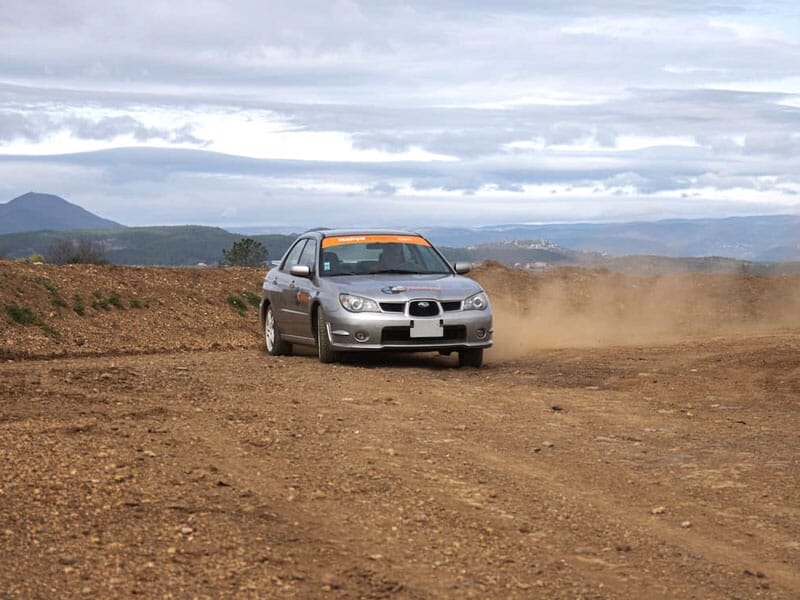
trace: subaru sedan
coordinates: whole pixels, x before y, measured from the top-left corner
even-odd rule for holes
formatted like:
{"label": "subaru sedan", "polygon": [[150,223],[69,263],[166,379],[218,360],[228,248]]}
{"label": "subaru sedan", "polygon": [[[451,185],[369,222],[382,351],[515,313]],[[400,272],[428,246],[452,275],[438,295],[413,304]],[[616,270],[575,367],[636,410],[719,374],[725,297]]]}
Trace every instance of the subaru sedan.
{"label": "subaru sedan", "polygon": [[320,361],[326,363],[337,361],[342,352],[377,351],[437,351],[445,356],[457,351],[460,366],[481,367],[484,349],[492,345],[492,316],[488,296],[478,283],[464,276],[470,269],[470,263],[450,264],[428,240],[415,233],[388,231],[321,230],[305,232],[292,244],[277,267],[270,270],[264,280],[260,314],[267,352],[272,355],[290,354],[294,344],[315,347]]}

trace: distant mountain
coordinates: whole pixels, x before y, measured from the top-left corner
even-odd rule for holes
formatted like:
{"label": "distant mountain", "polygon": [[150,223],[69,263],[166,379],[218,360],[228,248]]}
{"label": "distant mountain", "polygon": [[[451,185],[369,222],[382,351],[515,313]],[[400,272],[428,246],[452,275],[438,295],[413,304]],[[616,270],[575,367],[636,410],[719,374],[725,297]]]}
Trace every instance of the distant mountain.
{"label": "distant mountain", "polygon": [[124,225],[100,217],[55,195],[29,192],[4,204],[0,204],[0,234],[44,230],[97,229],[113,229],[124,228]]}
{"label": "distant mountain", "polygon": [[781,215],[771,216],[737,217],[718,219],[676,219],[651,222],[552,224],[536,225],[516,224],[466,228],[430,228],[420,230],[437,245],[460,247],[472,245],[535,238],[549,240],[562,247],[582,251],[599,252],[615,256],[634,255],[658,255],[672,257],[692,257],[715,256],[761,261],[797,259],[800,245],[800,216]]}
{"label": "distant mountain", "polygon": [[800,261],[800,243],[787,246],[776,246],[771,248],[757,257],[757,261],[776,262]]}

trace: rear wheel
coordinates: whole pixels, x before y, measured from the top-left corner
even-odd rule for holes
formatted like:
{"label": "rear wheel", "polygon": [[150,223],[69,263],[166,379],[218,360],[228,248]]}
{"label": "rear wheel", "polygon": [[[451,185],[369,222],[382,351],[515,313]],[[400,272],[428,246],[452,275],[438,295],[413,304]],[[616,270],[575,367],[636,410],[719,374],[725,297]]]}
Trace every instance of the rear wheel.
{"label": "rear wheel", "polygon": [[264,330],[266,349],[268,353],[273,356],[285,355],[291,353],[291,345],[283,339],[275,321],[272,307],[268,305],[265,316],[265,326]]}
{"label": "rear wheel", "polygon": [[472,367],[479,368],[482,366],[483,356],[483,348],[478,348],[476,349],[467,349],[458,351],[459,357],[459,367]]}
{"label": "rear wheel", "polygon": [[332,348],[328,334],[328,325],[323,310],[320,306],[317,311],[317,342],[318,358],[321,363],[329,363],[336,362],[338,358],[338,353]]}

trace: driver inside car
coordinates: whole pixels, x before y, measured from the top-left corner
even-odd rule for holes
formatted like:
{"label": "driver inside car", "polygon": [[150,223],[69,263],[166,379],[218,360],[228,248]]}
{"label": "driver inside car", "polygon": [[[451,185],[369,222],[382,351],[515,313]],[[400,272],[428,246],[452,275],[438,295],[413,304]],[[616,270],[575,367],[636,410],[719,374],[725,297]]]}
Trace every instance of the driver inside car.
{"label": "driver inside car", "polygon": [[396,269],[401,267],[408,266],[403,255],[403,246],[400,244],[387,244],[384,247],[376,265],[375,270],[380,271]]}

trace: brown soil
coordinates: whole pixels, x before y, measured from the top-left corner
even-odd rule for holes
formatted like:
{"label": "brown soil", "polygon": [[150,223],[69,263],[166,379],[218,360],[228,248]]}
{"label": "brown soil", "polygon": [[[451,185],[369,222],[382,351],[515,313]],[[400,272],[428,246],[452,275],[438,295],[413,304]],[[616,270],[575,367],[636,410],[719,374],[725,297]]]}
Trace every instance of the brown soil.
{"label": "brown soil", "polygon": [[[499,598],[800,598],[800,331],[798,279],[721,276],[630,278],[597,271],[559,270],[536,277],[490,265],[474,274],[489,290],[497,315],[497,344],[483,369],[456,369],[454,359],[429,355],[353,356],[344,364],[322,365],[309,353],[276,359],[263,354],[256,309],[247,304],[242,317],[227,297],[258,291],[263,274],[257,271],[62,267],[0,263],[0,501],[0,598],[102,597]],[[14,321],[26,307],[35,321],[26,325]],[[82,298],[83,316],[74,311],[75,294]]]}

